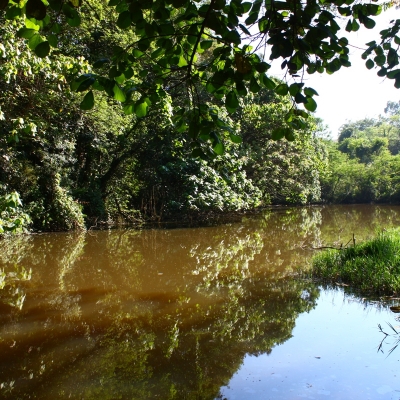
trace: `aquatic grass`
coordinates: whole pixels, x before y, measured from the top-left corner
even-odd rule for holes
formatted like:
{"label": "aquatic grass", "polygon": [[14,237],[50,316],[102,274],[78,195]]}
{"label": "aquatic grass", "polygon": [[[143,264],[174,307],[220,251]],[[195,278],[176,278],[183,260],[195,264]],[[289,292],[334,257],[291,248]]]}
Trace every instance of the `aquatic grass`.
{"label": "aquatic grass", "polygon": [[381,232],[373,239],[347,248],[339,249],[331,249],[315,256],[312,260],[312,276],[330,282],[350,285],[355,289],[359,289],[362,293],[375,294],[393,294],[400,293],[400,229],[395,229]]}

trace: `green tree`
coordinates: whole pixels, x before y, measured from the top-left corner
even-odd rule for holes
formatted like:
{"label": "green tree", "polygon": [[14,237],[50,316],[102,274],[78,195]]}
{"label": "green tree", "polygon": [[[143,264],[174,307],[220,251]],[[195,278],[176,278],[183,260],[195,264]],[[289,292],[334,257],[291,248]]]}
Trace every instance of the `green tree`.
{"label": "green tree", "polygon": [[[107,29],[118,35],[123,31],[127,32],[130,40],[118,42],[96,60],[84,52],[80,53],[91,62],[93,69],[88,73],[76,76],[72,83],[73,90],[86,93],[82,106],[87,110],[94,106],[95,92],[102,91],[123,104],[125,113],[145,117],[150,106],[155,107],[173,88],[181,87],[186,99],[181,107],[174,107],[174,125],[196,142],[201,135],[213,129],[218,136],[226,129],[210,118],[210,107],[201,100],[197,86],[202,85],[216,98],[222,100],[229,113],[233,113],[239,106],[238,98],[250,91],[257,92],[263,87],[275,90],[278,95],[291,94],[294,106],[287,124],[295,128],[303,124],[308,115],[296,109],[301,104],[307,111],[315,111],[317,106],[314,97],[317,93],[302,82],[302,71],[334,73],[342,67],[350,67],[348,39],[339,37],[338,18],[347,20],[346,31],[356,32],[361,24],[370,29],[376,25],[372,18],[381,12],[382,5],[339,0],[329,3],[310,1],[304,4],[299,0],[283,2],[256,0],[252,2],[212,0],[206,3],[197,3],[191,0],[155,1],[115,0],[95,6],[90,2],[51,0],[48,5],[40,0],[30,0],[18,3],[11,0],[0,3],[7,20],[21,20],[24,25],[18,32],[18,36],[26,39],[31,49],[40,57],[58,53],[60,48],[60,36],[69,35],[71,48],[80,48],[79,26],[88,26],[87,19],[91,21],[92,47],[98,47]],[[395,80],[395,86],[400,86],[399,58],[396,50],[400,20],[396,20],[389,28],[381,32],[380,42],[370,42],[363,56],[367,61],[367,68],[380,67],[378,74]],[[271,48],[269,61],[279,60],[289,79],[288,83],[277,84],[265,74],[271,65],[258,54],[265,45]],[[211,47],[212,51],[206,62],[200,55]],[[116,25],[108,25],[108,21],[114,21]]]}
{"label": "green tree", "polygon": [[[285,119],[290,118],[290,111],[291,105],[288,98],[284,99],[278,97],[273,101],[259,104],[258,100],[250,101],[240,112],[240,117],[243,142],[243,154],[247,160],[245,168],[249,177],[262,192],[264,204],[303,204],[320,201],[320,174],[325,167],[326,161],[326,155],[321,140],[313,136],[312,132],[316,129],[316,121],[310,117],[307,121],[307,125],[294,130],[289,128],[286,124]],[[280,141],[277,132],[286,136],[290,140]]]}

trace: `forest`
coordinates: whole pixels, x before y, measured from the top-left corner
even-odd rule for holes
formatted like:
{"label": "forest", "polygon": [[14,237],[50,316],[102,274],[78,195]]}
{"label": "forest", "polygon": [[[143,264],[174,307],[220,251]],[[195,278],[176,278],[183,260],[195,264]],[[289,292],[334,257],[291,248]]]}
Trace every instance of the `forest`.
{"label": "forest", "polygon": [[[324,122],[314,117],[316,92],[301,82],[300,71],[330,73],[349,66],[347,40],[337,37],[338,29],[332,7],[342,16],[349,17],[348,32],[357,31],[360,22],[369,29],[376,25],[371,17],[381,13],[382,6],[339,1],[324,6],[324,2],[279,2],[251,3],[216,1],[198,6],[190,1],[93,1],[77,2],[29,0],[25,2],[1,1],[0,10],[0,235],[12,232],[83,229],[108,224],[174,220],[189,221],[254,210],[272,205],[301,205],[323,203],[400,202],[400,103],[389,102],[379,118],[350,122],[341,127],[337,142],[327,137]],[[400,41],[397,35],[400,25],[399,19],[391,28],[381,32],[381,42],[371,42],[363,55],[367,68],[379,67],[378,76],[386,76],[400,86],[398,53],[394,49]],[[271,47],[270,60],[281,59],[291,81],[281,81],[264,73],[271,67],[262,57],[262,44]],[[244,44],[239,33],[252,37],[251,29],[256,24],[259,30],[253,45]]]}

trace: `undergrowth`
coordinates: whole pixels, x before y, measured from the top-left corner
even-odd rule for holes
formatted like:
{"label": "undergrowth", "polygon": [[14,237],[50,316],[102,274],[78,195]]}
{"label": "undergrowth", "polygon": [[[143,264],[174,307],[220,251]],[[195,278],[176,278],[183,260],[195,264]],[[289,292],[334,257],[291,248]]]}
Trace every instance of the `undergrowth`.
{"label": "undergrowth", "polygon": [[363,293],[385,295],[400,294],[400,228],[379,233],[376,238],[348,248],[327,250],[313,258],[312,263],[312,273],[313,277],[321,278],[324,281],[347,284]]}

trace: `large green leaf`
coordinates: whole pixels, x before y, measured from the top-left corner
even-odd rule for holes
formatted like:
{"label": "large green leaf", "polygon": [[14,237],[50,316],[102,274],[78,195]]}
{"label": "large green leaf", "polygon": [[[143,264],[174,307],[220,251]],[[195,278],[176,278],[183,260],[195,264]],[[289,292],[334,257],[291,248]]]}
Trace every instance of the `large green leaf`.
{"label": "large green leaf", "polygon": [[36,34],[36,30],[32,29],[25,28],[21,28],[17,33],[17,36],[21,38],[29,39],[34,35]]}
{"label": "large green leaf", "polygon": [[372,69],[375,65],[374,61],[370,59],[368,59],[366,63],[366,67],[369,69]]}
{"label": "large green leaf", "polygon": [[148,105],[146,101],[145,100],[141,100],[135,104],[134,110],[137,117],[140,118],[145,117],[147,114]]}
{"label": "large green leaf", "polygon": [[273,140],[278,140],[282,139],[285,135],[286,129],[281,127],[273,130],[271,136]]}
{"label": "large green leaf", "polygon": [[124,93],[121,89],[116,83],[113,88],[114,98],[116,100],[120,102],[125,102],[126,98],[125,94]]}
{"label": "large green leaf", "polygon": [[285,83],[283,83],[275,87],[275,93],[277,93],[279,95],[284,96],[288,94],[289,90],[289,88],[287,84]]}
{"label": "large green leaf", "polygon": [[221,155],[223,154],[225,149],[223,143],[219,143],[221,142],[217,143],[213,148],[213,150],[217,155]]}
{"label": "large green leaf", "polygon": [[122,29],[124,29],[128,28],[131,24],[132,22],[131,18],[131,14],[129,11],[125,11],[120,14],[117,20],[117,26]]}
{"label": "large green leaf", "polygon": [[32,35],[32,36],[29,40],[28,45],[31,50],[34,50],[43,40],[39,34],[37,33],[36,33]]}
{"label": "large green leaf", "polygon": [[37,56],[41,58],[43,58],[47,56],[49,54],[50,50],[50,45],[48,41],[45,41],[40,43],[35,47],[34,51]]}
{"label": "large green leaf", "polygon": [[38,20],[43,20],[46,16],[46,7],[42,1],[40,0],[28,0],[25,7],[26,7],[26,13],[27,17],[32,17]]}
{"label": "large green leaf", "polygon": [[81,103],[80,104],[80,108],[84,110],[89,110],[93,108],[94,106],[94,96],[93,91],[89,91],[84,97]]}
{"label": "large green leaf", "polygon": [[239,105],[239,102],[237,97],[234,91],[230,91],[226,96],[225,103],[225,105],[229,113],[231,113],[235,112]]}
{"label": "large green leaf", "polygon": [[306,103],[304,103],[304,107],[309,111],[312,112],[316,111],[317,107],[317,104],[313,98],[309,97],[308,96]]}

